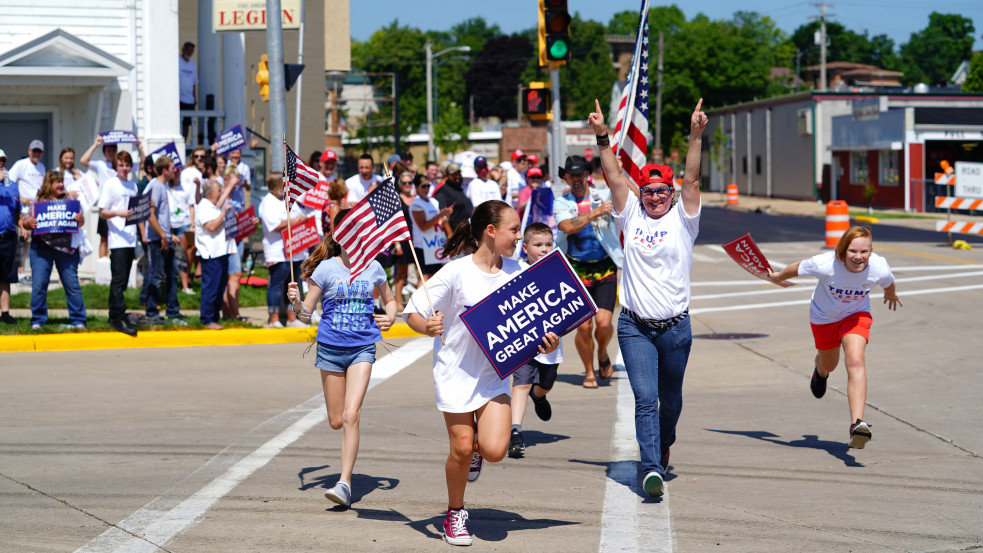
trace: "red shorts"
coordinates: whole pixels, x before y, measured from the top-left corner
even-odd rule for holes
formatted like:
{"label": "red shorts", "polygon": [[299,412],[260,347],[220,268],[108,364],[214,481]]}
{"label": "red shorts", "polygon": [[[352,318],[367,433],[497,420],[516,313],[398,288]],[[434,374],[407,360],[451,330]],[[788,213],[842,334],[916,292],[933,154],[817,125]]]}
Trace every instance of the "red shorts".
{"label": "red shorts", "polygon": [[869,342],[869,338],[872,319],[870,312],[857,312],[837,322],[826,324],[811,324],[816,350],[825,350],[839,348],[843,336],[849,334],[856,334],[861,336]]}

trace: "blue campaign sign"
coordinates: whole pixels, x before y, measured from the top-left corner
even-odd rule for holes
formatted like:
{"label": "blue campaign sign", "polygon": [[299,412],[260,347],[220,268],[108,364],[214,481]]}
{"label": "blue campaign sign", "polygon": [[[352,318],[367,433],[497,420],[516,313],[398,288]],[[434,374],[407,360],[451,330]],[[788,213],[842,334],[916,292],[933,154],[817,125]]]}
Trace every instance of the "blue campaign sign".
{"label": "blue campaign sign", "polygon": [[225,131],[218,137],[217,144],[216,154],[223,155],[235,150],[241,149],[245,144],[245,137],[241,125],[237,125]]}
{"label": "blue campaign sign", "polygon": [[110,130],[100,132],[99,135],[103,140],[103,144],[133,143],[137,142],[136,136],[133,132],[124,130]]}
{"label": "blue campaign sign", "polygon": [[180,155],[173,141],[150,153],[152,159],[156,162],[162,155],[170,156],[174,164],[174,167],[180,170],[183,166]]}
{"label": "blue campaign sign", "polygon": [[562,336],[594,316],[597,308],[588,292],[561,252],[555,250],[463,313],[461,318],[502,380],[537,355],[544,335],[550,331]]}
{"label": "blue campaign sign", "polygon": [[53,200],[34,203],[34,216],[36,220],[36,225],[33,231],[34,235],[50,233],[78,233],[78,223],[74,216],[81,212],[81,203],[77,200]]}

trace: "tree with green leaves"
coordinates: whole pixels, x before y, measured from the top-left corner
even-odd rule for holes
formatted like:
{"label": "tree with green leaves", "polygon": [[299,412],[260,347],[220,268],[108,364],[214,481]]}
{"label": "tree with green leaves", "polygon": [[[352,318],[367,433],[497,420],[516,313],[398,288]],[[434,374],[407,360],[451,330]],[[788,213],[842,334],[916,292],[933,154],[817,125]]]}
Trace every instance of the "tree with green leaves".
{"label": "tree with green leaves", "polygon": [[976,52],[973,56],[970,65],[968,74],[966,79],[962,86],[962,90],[966,92],[983,92],[983,52]]}
{"label": "tree with green leaves", "polygon": [[[876,66],[885,69],[896,70],[900,69],[900,59],[896,54],[893,40],[883,33],[870,38],[866,29],[862,35],[848,29],[838,22],[828,20],[826,24],[827,46],[827,61],[849,62]],[[814,21],[796,28],[790,39],[792,49],[801,54],[800,63],[802,67],[820,64],[820,46],[816,44],[815,37],[820,28],[820,21]]]}
{"label": "tree with green leaves", "polygon": [[970,59],[974,42],[974,28],[972,20],[957,14],[945,14],[934,12],[929,15],[929,22],[926,28],[911,35],[910,41],[901,47],[904,75],[901,83],[908,85],[923,83],[931,85],[941,85],[947,82],[960,63]]}
{"label": "tree with green leaves", "polygon": [[534,47],[527,36],[517,34],[494,37],[485,42],[483,49],[474,56],[472,67],[464,75],[466,84],[465,95],[474,98],[474,108],[476,117],[497,117],[503,120],[512,119],[517,115],[516,98],[520,77],[530,58],[536,55]]}

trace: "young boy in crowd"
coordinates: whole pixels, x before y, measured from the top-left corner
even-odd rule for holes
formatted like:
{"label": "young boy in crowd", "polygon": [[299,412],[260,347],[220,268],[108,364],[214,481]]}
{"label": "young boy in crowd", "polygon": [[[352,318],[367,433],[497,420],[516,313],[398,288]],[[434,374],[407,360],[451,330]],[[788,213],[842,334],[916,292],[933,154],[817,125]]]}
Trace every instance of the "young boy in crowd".
{"label": "young boy in crowd", "polygon": [[[521,425],[526,409],[526,395],[532,399],[537,416],[544,421],[549,421],[552,413],[550,405],[546,397],[556,380],[558,367],[563,358],[562,339],[555,351],[547,354],[540,354],[516,370],[513,374],[512,396],[511,403],[512,427],[508,455],[512,458],[521,458],[524,454],[525,446]],[[554,241],[553,232],[547,224],[537,222],[527,225],[523,235],[523,249],[529,262],[520,262],[525,268],[537,262],[552,250]]]}

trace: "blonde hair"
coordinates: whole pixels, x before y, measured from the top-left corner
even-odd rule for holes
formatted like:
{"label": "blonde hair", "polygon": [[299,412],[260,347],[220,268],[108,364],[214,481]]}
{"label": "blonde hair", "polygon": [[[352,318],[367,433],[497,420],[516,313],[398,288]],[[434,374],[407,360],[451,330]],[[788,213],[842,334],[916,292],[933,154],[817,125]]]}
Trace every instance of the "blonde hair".
{"label": "blonde hair", "polygon": [[835,248],[835,257],[845,264],[847,250],[854,239],[863,237],[868,239],[871,243],[871,249],[873,248],[872,239],[872,233],[869,228],[860,226],[853,226],[848,229],[840,238]]}
{"label": "blonde hair", "polygon": [[228,179],[230,176],[234,176],[238,177],[241,175],[234,164],[228,164],[225,169],[223,176],[224,179]]}

